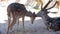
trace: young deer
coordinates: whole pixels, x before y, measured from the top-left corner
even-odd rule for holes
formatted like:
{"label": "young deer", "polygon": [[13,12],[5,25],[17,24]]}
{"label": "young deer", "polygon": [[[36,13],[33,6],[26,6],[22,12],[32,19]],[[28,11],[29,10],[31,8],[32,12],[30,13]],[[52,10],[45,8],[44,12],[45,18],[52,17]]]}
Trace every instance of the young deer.
{"label": "young deer", "polygon": [[46,4],[43,8],[41,4],[41,12],[40,10],[37,14],[36,13],[37,17],[42,17],[43,21],[47,27],[47,29],[54,29],[55,30],[60,29],[60,17],[56,18],[52,18],[48,16],[48,12],[49,14],[48,10],[52,8],[56,5],[57,2],[55,2],[55,4],[51,7],[47,9],[47,7],[52,1],[53,0],[49,0],[47,4]]}
{"label": "young deer", "polygon": [[[35,11],[34,13],[30,12],[28,12],[23,4],[15,3],[13,3],[11,4],[7,7],[8,20],[8,31],[12,29],[12,28],[16,23],[17,19],[19,22],[19,18],[22,18],[23,26],[24,29],[24,17],[27,16],[31,18],[32,24],[34,20],[36,15],[35,16]],[[13,18],[12,21],[11,23],[11,18]],[[8,33],[8,32],[7,31],[7,33]]]}

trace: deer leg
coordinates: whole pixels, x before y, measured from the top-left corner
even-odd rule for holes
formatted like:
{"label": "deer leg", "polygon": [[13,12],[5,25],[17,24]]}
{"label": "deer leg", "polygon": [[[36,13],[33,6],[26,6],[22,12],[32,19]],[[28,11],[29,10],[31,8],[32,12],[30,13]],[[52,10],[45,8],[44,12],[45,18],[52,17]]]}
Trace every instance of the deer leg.
{"label": "deer leg", "polygon": [[19,34],[19,18],[17,18],[17,34]]}
{"label": "deer leg", "polygon": [[18,24],[17,22],[17,31],[20,31],[18,30],[19,28],[19,17],[17,20]]}
{"label": "deer leg", "polygon": [[14,26],[16,22],[16,18],[14,16],[13,19],[12,23],[8,25],[9,30],[10,34],[11,34],[12,30],[11,32],[13,26]]}
{"label": "deer leg", "polygon": [[[9,16],[8,19],[8,25],[9,25],[11,20]],[[9,33],[9,26],[8,29],[7,34]]]}
{"label": "deer leg", "polygon": [[25,28],[24,27],[24,17],[22,17],[23,27],[23,32]]}
{"label": "deer leg", "polygon": [[[8,26],[11,22],[11,16],[8,15]],[[9,33],[9,26],[8,29],[7,34]]]}
{"label": "deer leg", "polygon": [[49,21],[46,22],[47,30],[48,30],[52,27],[49,25]]}

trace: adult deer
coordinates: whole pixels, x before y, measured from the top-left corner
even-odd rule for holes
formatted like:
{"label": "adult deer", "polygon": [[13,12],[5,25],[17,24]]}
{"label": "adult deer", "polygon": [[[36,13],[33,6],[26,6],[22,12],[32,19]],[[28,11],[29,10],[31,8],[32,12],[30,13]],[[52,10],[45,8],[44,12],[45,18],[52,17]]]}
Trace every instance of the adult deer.
{"label": "adult deer", "polygon": [[[34,13],[30,12],[28,12],[23,4],[15,3],[11,3],[7,8],[8,20],[8,31],[12,29],[12,28],[16,23],[16,21],[19,21],[19,18],[22,18],[23,26],[24,29],[24,17],[27,16],[31,18],[32,24],[34,20],[36,15],[35,16],[35,11]],[[13,18],[12,21],[11,23],[11,18]],[[8,32],[7,31],[7,33],[8,33]]]}
{"label": "adult deer", "polygon": [[43,21],[47,27],[48,30],[51,29],[57,30],[60,29],[60,17],[56,18],[52,18],[48,16],[48,12],[49,14],[48,10],[52,8],[56,5],[57,2],[55,2],[55,3],[52,7],[48,8],[47,7],[52,1],[53,0],[49,0],[47,4],[43,7],[42,6],[44,5],[41,5],[41,12],[40,10],[37,14],[36,13],[37,17],[42,17]]}

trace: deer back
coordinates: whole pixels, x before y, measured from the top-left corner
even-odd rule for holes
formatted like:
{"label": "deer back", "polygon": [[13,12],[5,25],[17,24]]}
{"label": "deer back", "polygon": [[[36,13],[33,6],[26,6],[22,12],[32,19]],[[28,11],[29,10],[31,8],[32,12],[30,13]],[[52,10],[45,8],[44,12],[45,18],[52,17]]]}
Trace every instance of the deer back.
{"label": "deer back", "polygon": [[27,10],[26,9],[24,5],[23,4],[15,3],[11,3],[7,8],[8,15],[10,13],[12,13],[12,15],[17,15],[15,16],[21,15],[19,16],[25,15]]}

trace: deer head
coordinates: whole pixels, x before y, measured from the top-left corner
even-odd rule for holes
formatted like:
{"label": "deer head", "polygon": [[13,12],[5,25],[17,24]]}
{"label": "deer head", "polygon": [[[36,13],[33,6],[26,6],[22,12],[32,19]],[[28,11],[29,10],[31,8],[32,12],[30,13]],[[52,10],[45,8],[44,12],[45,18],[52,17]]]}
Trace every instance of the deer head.
{"label": "deer head", "polygon": [[50,17],[46,14],[50,13],[47,11],[52,8],[56,5],[57,2],[55,2],[55,3],[52,7],[48,8],[47,9],[48,5],[53,1],[51,0],[49,0],[47,4],[43,7],[42,8],[43,4],[41,5],[41,9],[37,14],[36,13],[37,17],[42,17],[43,21],[47,27],[47,29],[50,28],[49,23],[50,25],[49,21]]}
{"label": "deer head", "polygon": [[27,16],[31,18],[31,22],[33,25],[33,21],[34,21],[36,16],[35,11],[33,14],[30,10],[29,13],[27,10],[26,15]]}
{"label": "deer head", "polygon": [[30,18],[31,18],[31,22],[33,25],[33,21],[34,21],[36,16],[35,13],[35,11]]}
{"label": "deer head", "polygon": [[[43,4],[41,4],[41,9],[37,14],[36,13],[37,17],[41,17],[41,16],[49,13],[48,10],[52,8],[56,5],[57,1],[55,3],[52,7],[48,8],[47,7],[52,1],[53,0],[49,0],[47,4],[43,7],[42,8]],[[46,8],[47,8],[47,9],[46,10]]]}

